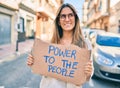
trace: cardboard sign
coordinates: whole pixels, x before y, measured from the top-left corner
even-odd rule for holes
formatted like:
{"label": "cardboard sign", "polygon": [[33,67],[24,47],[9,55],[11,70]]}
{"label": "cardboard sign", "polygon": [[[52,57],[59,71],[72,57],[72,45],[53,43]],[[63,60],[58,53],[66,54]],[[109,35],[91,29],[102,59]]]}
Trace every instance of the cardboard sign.
{"label": "cardboard sign", "polygon": [[39,74],[42,75],[51,77],[68,82],[72,83],[76,85],[81,85],[86,82],[86,77],[84,73],[84,66],[88,61],[90,58],[90,51],[86,49],[82,48],[80,48],[77,46],[70,44],[72,45],[66,45],[54,44],[43,42],[43,41],[39,39],[35,39],[32,51],[32,54],[34,58],[34,63],[31,68],[32,68],[33,73]]}

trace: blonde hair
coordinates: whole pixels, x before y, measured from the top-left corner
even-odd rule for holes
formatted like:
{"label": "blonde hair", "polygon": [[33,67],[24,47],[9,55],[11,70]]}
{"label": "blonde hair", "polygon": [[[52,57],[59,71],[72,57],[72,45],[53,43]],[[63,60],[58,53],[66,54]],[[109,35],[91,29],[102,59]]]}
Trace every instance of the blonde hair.
{"label": "blonde hair", "polygon": [[80,26],[80,21],[76,11],[74,7],[71,5],[67,3],[68,4],[63,4],[58,10],[57,15],[54,22],[55,26],[54,24],[55,28],[54,26],[54,31],[51,42],[54,43],[59,44],[60,40],[61,39],[63,35],[63,31],[60,25],[59,24],[59,17],[61,12],[63,8],[68,7],[73,11],[75,18],[75,27],[73,29],[73,35],[72,44],[78,45],[80,47],[84,47],[85,45],[84,38],[83,38]]}

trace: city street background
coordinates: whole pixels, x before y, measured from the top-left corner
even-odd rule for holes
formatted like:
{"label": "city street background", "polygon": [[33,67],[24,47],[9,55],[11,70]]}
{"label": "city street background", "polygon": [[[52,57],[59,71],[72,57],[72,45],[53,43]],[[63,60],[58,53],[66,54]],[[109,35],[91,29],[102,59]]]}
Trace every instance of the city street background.
{"label": "city street background", "polygon": [[[67,2],[72,4],[76,9],[79,15],[80,19],[80,24],[82,31],[86,30],[91,31],[89,30],[94,30],[108,32],[115,33],[116,35],[120,35],[120,0],[0,0],[0,88],[39,88],[39,86],[42,76],[37,74],[34,74],[31,70],[31,69],[26,63],[28,54],[30,53],[33,45],[34,41],[35,38],[39,38],[45,41],[49,41],[51,39],[53,30],[53,24],[57,10],[62,4]],[[93,76],[88,82],[83,85],[83,88],[120,88],[120,81],[118,82],[107,80]],[[94,42],[94,38],[91,41],[92,44]],[[84,35],[90,38],[89,33],[88,35]],[[94,37],[94,36],[93,34],[92,37]],[[116,52],[119,53],[120,55],[120,52]]]}

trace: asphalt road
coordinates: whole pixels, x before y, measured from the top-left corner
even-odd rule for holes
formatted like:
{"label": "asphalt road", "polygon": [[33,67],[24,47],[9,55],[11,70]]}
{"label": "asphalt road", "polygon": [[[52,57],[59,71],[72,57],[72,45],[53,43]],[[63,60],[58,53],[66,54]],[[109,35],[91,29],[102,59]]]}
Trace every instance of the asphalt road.
{"label": "asphalt road", "polygon": [[19,57],[16,57],[16,59],[6,62],[1,63],[0,66],[0,86],[5,86],[2,88],[39,88],[40,78],[40,76],[33,74],[30,69],[26,64],[26,60],[27,54],[25,54]]}
{"label": "asphalt road", "polygon": [[[27,56],[27,54],[23,54],[25,55],[22,55],[13,59],[12,57],[10,61],[10,58],[9,61],[5,60],[5,61],[0,63],[0,88],[39,88],[39,85],[41,78],[42,77],[36,74],[33,74],[30,69],[26,64]],[[120,83],[113,82],[97,78],[92,79],[94,78],[92,78],[90,81],[83,85],[83,88],[120,88]]]}

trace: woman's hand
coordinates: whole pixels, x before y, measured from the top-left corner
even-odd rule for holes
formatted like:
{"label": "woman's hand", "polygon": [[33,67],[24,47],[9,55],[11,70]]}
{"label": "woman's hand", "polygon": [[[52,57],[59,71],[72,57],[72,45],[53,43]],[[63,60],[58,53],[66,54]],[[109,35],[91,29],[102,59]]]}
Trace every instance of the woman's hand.
{"label": "woman's hand", "polygon": [[34,59],[32,55],[30,53],[27,58],[27,64],[28,66],[32,66],[34,62]]}
{"label": "woman's hand", "polygon": [[89,61],[89,62],[85,64],[85,70],[84,71],[86,75],[86,80],[89,80],[91,76],[93,73],[93,65],[92,61]]}

